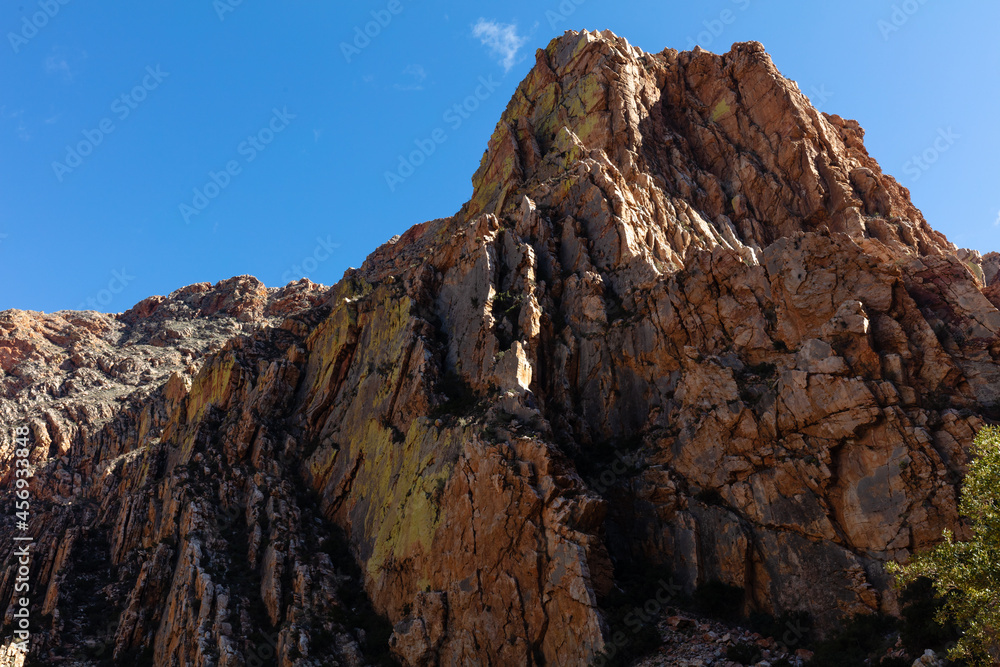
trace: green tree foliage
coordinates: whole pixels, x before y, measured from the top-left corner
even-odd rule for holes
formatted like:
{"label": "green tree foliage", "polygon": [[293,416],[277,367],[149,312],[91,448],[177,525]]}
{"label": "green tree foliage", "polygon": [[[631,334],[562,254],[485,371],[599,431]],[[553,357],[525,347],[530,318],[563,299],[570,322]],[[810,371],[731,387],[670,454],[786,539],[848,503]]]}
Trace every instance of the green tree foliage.
{"label": "green tree foliage", "polygon": [[903,586],[923,577],[931,579],[936,590],[945,601],[937,617],[942,624],[953,623],[962,631],[962,637],[949,656],[953,659],[964,659],[974,665],[1000,665],[1000,428],[990,427],[979,432],[973,447],[974,458],[964,484],[959,509],[971,527],[972,535],[970,541],[956,541],[951,531],[945,531],[943,542],[930,552],[916,555],[904,567],[893,563],[889,567]]}

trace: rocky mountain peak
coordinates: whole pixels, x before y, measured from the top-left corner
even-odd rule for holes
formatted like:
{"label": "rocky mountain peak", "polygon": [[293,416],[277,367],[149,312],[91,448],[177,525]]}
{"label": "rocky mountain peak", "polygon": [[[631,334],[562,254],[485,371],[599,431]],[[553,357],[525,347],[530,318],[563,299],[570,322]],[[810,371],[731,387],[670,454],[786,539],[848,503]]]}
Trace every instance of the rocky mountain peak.
{"label": "rocky mountain peak", "polygon": [[463,211],[468,218],[487,211],[502,217],[517,211],[522,195],[562,217],[578,212],[577,199],[596,187],[610,203],[605,214],[619,218],[627,240],[622,255],[647,257],[651,264],[662,262],[670,270],[681,267],[689,247],[700,251],[720,245],[737,250],[751,262],[767,244],[798,231],[816,231],[824,227],[859,240],[878,239],[894,253],[936,254],[955,250],[942,235],[933,231],[909,200],[909,192],[881,170],[863,147],[864,132],[857,123],[816,111],[794,83],[781,75],[759,42],[737,43],[723,56],[701,51],[646,54],[612,33],[568,32],[537,53],[535,67],[520,85],[497,126],[474,180],[475,195]]}
{"label": "rocky mountain peak", "polygon": [[[883,565],[934,543],[946,527],[963,534],[955,503],[974,432],[1000,416],[1000,260],[955,248],[928,225],[903,188],[866,153],[858,123],[817,112],[754,41],[728,51],[645,54],[611,33],[569,32],[546,47],[506,108],[473,180],[474,195],[454,217],[421,223],[379,248],[331,289],[303,281],[273,290],[246,276],[146,299],[124,315],[0,313],[0,414],[30,430],[35,545],[32,651],[52,664],[74,660],[236,666],[269,659],[280,665],[371,664],[392,654],[404,664],[584,664],[632,639],[611,608],[631,574],[654,574],[666,583],[649,598],[661,607],[719,581],[742,591],[743,613],[808,613],[822,632],[853,613],[900,611]],[[15,444],[7,432],[0,435],[1,485],[13,485]],[[0,518],[0,559],[10,564],[14,522]],[[0,580],[0,602],[15,596],[12,568]]]}

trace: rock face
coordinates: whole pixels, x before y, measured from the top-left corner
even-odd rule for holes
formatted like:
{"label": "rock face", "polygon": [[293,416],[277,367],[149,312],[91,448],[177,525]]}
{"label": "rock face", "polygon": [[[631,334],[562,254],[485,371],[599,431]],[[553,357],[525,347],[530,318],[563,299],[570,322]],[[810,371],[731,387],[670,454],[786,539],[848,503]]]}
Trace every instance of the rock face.
{"label": "rock face", "polygon": [[[975,429],[1000,415],[1000,284],[998,256],[958,250],[928,225],[903,188],[867,155],[858,123],[817,112],[756,43],[737,44],[725,56],[702,52],[645,54],[610,33],[570,33],[548,45],[504,112],[475,176],[473,197],[454,217],[420,224],[377,250],[332,289],[302,282],[272,291],[247,277],[145,300],[124,315],[7,313],[0,315],[0,410],[7,425],[29,425],[32,435],[32,654],[45,663],[116,664],[139,659],[155,665],[372,665],[389,649],[406,666],[586,664],[612,641],[602,604],[624,571],[665,565],[686,592],[714,579],[745,589],[747,611],[807,611],[826,628],[848,613],[897,610],[882,564],[933,544],[946,526],[960,532],[956,492]],[[0,524],[0,590],[9,635],[14,619],[13,517]],[[2,434],[0,486],[13,488],[15,451],[9,430]]]}

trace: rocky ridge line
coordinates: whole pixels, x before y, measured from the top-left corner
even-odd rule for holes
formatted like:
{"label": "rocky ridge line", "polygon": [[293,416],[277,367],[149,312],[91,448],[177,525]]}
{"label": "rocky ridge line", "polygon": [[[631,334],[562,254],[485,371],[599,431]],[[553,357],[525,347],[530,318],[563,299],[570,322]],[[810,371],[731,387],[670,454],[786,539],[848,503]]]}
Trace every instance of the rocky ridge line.
{"label": "rocky ridge line", "polygon": [[[867,155],[858,123],[817,112],[756,43],[736,44],[729,53],[643,53],[611,33],[569,33],[548,45],[504,112],[473,181],[475,194],[456,216],[419,225],[379,249],[329,291],[304,283],[269,292],[250,279],[146,301],[124,316],[9,314],[1,349],[4,417],[31,423],[42,511],[32,578],[46,590],[36,648],[54,660],[106,645],[116,661],[147,654],[154,664],[243,665],[268,645],[281,666],[373,662],[366,603],[349,584],[358,575],[375,610],[395,625],[389,645],[403,664],[588,664],[612,636],[602,605],[627,569],[668,566],[684,591],[716,579],[745,590],[747,611],[808,611],[822,627],[854,612],[899,611],[882,564],[932,544],[947,526],[962,533],[954,502],[974,430],[998,416],[1000,301],[997,256],[958,250],[928,225],[903,188]],[[11,600],[12,569],[0,581],[0,599]],[[79,568],[111,561],[108,578]],[[361,569],[353,576],[344,557],[345,544]],[[3,440],[0,455],[9,471],[12,447]]]}

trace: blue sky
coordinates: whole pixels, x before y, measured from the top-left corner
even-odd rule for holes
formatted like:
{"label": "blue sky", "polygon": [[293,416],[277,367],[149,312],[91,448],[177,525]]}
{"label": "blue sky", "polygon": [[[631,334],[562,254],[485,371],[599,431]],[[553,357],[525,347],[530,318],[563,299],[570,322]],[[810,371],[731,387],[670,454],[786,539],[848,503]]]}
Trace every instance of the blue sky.
{"label": "blue sky", "polygon": [[[860,120],[870,152],[910,189],[929,222],[960,246],[999,250],[1000,102],[1000,6],[993,2],[946,3],[942,0],[803,2],[799,0],[716,0],[704,2],[567,0],[463,3],[389,0],[350,3],[193,0],[177,3],[88,3],[81,0],[14,0],[0,11],[0,308],[124,310],[150,294],[165,294],[191,283],[251,273],[273,287],[304,276],[330,285],[385,240],[418,222],[454,214],[471,193],[471,179],[496,122],[540,47],[567,29],[610,29],[649,52],[700,44],[713,52],[726,52],[735,41],[760,40],[785,76],[795,80],[821,110]],[[399,170],[399,156],[414,151],[418,143],[435,149],[420,166],[387,184],[386,173]],[[475,110],[456,112],[453,105],[479,94]]]}

